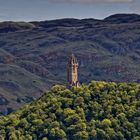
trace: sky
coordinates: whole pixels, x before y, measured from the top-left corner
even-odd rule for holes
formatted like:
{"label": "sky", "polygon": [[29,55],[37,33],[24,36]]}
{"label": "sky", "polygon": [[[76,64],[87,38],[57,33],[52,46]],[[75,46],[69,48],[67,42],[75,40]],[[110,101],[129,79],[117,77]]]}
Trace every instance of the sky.
{"label": "sky", "polygon": [[87,18],[91,18],[102,19],[110,15],[120,13],[133,13],[140,14],[140,0],[0,0],[0,21],[37,21],[48,20],[64,18],[76,18],[80,19]]}

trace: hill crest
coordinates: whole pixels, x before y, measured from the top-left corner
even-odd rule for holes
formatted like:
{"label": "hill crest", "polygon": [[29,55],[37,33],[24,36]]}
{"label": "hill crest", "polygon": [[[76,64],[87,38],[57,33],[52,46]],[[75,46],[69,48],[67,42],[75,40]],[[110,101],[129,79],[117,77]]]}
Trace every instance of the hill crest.
{"label": "hill crest", "polygon": [[37,28],[45,28],[62,26],[65,27],[73,27],[73,26],[77,27],[82,25],[83,26],[91,26],[105,22],[112,24],[130,23],[139,22],[140,22],[140,15],[136,14],[116,14],[109,16],[102,20],[90,18],[81,19],[71,18],[67,18],[52,20],[41,21],[23,22],[18,22],[8,21],[0,22],[0,33],[14,32],[19,31],[27,30]]}

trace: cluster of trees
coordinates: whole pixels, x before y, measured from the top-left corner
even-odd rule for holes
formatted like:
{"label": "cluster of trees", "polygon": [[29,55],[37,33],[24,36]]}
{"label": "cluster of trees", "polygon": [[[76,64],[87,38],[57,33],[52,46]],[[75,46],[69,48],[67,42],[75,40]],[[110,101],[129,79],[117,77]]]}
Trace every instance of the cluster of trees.
{"label": "cluster of trees", "polygon": [[63,86],[54,86],[50,92],[44,94],[41,98],[34,102],[30,104],[25,106],[18,111],[7,116],[0,118],[0,140],[68,140],[119,140],[140,140],[140,84],[132,83],[128,84],[122,83],[117,84],[113,82],[108,83],[104,82],[99,82],[93,81],[88,85],[82,85],[78,88],[67,89]]}

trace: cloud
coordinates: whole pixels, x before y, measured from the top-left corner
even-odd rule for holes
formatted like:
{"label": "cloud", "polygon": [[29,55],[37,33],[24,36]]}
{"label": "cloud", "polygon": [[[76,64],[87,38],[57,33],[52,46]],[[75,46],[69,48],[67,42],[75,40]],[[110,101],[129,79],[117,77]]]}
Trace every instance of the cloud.
{"label": "cloud", "polygon": [[135,4],[131,6],[130,9],[131,11],[132,9],[132,12],[140,14],[140,4]]}
{"label": "cloud", "polygon": [[131,4],[130,9],[132,12],[140,14],[140,1],[138,0],[134,0],[134,3]]}
{"label": "cloud", "polygon": [[127,3],[135,1],[133,0],[48,0],[51,2],[56,2],[60,3],[58,2],[72,3],[103,3],[101,2],[106,3]]}

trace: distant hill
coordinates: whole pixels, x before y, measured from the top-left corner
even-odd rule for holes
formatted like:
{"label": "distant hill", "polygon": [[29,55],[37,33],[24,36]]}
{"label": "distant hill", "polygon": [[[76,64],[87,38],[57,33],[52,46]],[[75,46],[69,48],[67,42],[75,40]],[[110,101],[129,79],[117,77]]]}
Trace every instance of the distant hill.
{"label": "distant hill", "polygon": [[63,86],[54,86],[49,92],[45,93],[42,97],[35,101],[23,107],[19,110],[5,117],[0,117],[0,140],[17,140],[21,139],[34,140],[98,140],[140,140],[140,117],[139,119],[140,112],[139,108],[140,106],[139,102],[140,96],[140,84],[130,83],[132,84],[121,83],[117,84],[113,82],[99,82],[93,81],[88,85],[83,85],[78,88],[67,89]]}
{"label": "distant hill", "polygon": [[97,80],[101,80],[121,82],[123,81],[128,82],[140,82],[140,15],[130,14],[118,14],[105,18],[104,20],[90,19],[64,19],[48,21],[32,22],[29,23],[25,22],[4,22],[0,23],[0,109],[4,114],[17,108],[23,104],[39,97],[42,93],[42,91],[48,90],[51,86],[57,83],[66,84],[66,73],[67,61],[72,51],[77,56],[79,63],[79,78],[81,83],[87,83],[93,79]]}
{"label": "distant hill", "polygon": [[131,14],[115,14],[117,15],[113,15],[106,18],[103,20],[111,23],[118,23],[116,24],[121,23],[119,24],[125,23],[129,23],[140,22],[140,15],[134,14],[129,15]]}
{"label": "distant hill", "polygon": [[10,22],[6,21],[8,22],[1,22],[0,25],[0,32],[3,33],[13,32],[23,30],[31,29],[35,28],[35,25],[30,23],[24,22],[14,22],[8,21]]}

